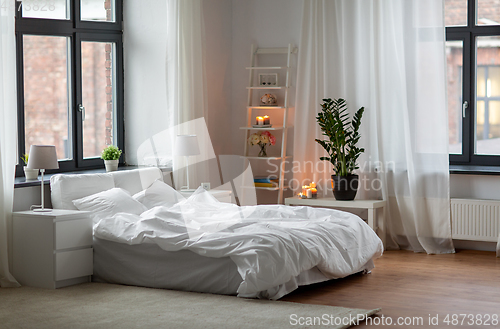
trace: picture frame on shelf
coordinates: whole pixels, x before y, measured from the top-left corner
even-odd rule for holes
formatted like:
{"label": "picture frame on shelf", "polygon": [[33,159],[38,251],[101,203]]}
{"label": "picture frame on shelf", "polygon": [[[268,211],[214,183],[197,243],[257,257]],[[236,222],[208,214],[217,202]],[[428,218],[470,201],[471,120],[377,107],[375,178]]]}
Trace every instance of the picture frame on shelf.
{"label": "picture frame on shelf", "polygon": [[260,73],[259,76],[259,86],[277,87],[278,86],[278,73]]}

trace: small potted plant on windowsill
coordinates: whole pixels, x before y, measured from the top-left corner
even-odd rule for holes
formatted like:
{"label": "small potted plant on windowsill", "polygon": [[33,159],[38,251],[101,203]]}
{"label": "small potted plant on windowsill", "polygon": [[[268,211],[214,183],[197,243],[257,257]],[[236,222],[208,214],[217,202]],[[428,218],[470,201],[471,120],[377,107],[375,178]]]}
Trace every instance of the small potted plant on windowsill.
{"label": "small potted plant on windowsill", "polygon": [[358,176],[352,173],[357,168],[357,161],[364,149],[356,147],[360,137],[359,130],[361,123],[361,119],[364,111],[364,107],[360,108],[354,115],[350,123],[348,122],[349,116],[346,101],[343,99],[328,99],[323,99],[322,112],[318,113],[317,120],[323,134],[327,139],[323,140],[315,139],[327,152],[328,156],[319,159],[331,162],[334,168],[335,174],[331,176],[332,180],[333,194],[337,200],[354,200],[358,187]]}
{"label": "small potted plant on windowsill", "polygon": [[119,159],[122,153],[122,151],[117,147],[113,145],[111,145],[102,150],[101,158],[104,160],[106,171],[107,172],[115,171],[118,169]]}
{"label": "small potted plant on windowsill", "polygon": [[27,167],[28,164],[29,154],[25,153],[21,158],[21,159],[24,163],[24,167],[23,168],[26,180],[26,181],[37,180],[38,178],[38,174],[39,170],[37,169],[31,169]]}

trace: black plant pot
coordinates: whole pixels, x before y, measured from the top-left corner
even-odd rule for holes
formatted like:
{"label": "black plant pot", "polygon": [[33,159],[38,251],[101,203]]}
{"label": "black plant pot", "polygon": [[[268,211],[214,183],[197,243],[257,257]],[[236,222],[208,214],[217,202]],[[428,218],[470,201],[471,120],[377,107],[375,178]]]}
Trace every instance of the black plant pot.
{"label": "black plant pot", "polygon": [[340,200],[347,201],[354,200],[358,189],[359,177],[358,175],[341,176],[331,175],[332,181],[333,194],[334,194],[336,200]]}

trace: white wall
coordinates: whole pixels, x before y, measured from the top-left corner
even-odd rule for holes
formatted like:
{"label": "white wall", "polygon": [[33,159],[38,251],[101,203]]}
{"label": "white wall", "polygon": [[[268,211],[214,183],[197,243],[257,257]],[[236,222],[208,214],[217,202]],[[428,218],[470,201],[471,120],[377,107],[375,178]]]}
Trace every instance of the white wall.
{"label": "white wall", "polygon": [[[124,4],[124,85],[125,147],[127,164],[138,164],[136,152],[141,143],[150,137],[162,131],[169,125],[168,121],[166,91],[166,48],[167,42],[166,35],[167,25],[166,16],[167,6],[166,1],[158,0],[143,1],[139,0],[126,0]],[[147,76],[149,78],[144,82],[143,76]]]}
{"label": "white wall", "polygon": [[[287,46],[289,42],[298,45],[299,40],[302,5],[302,0],[203,0],[206,46],[207,96],[209,112],[206,119],[216,154],[242,154],[244,133],[238,128],[245,124],[248,71],[244,69],[249,63],[250,45],[253,43],[261,47]],[[146,1],[128,0],[124,4],[125,125],[126,161],[130,164],[137,164],[136,150],[142,142],[165,128],[168,124],[168,116],[165,110],[167,102],[166,97],[165,56],[166,42],[166,1],[154,0]],[[149,78],[146,83],[137,77],[145,75]],[[294,99],[294,93],[290,99]]]}
{"label": "white wall", "polygon": [[[287,47],[290,42],[297,47],[299,43],[303,0],[232,0],[232,85],[231,96],[232,118],[231,124],[232,128],[232,153],[242,155],[244,151],[244,142],[245,132],[238,127],[247,126],[247,91],[249,72],[244,68],[250,65],[250,53],[251,45],[254,44],[258,47]],[[292,56],[291,85],[290,93],[291,119],[288,124],[293,126],[293,110],[295,95],[294,89],[295,85],[297,53]],[[259,203],[277,203],[278,192],[260,190],[257,195]],[[255,160],[251,162],[254,175],[267,175],[268,166],[263,161]],[[293,129],[289,129],[287,153],[293,155]],[[268,147],[268,154],[275,155],[279,152],[281,138],[278,138],[276,146]],[[274,116],[276,112],[270,114],[272,122],[279,125]],[[279,116],[283,115],[282,111],[278,110]],[[283,81],[284,73],[279,78]]]}
{"label": "white wall", "polygon": [[[138,164],[136,152],[139,146],[150,137],[162,131],[169,126],[169,117],[167,113],[166,80],[166,54],[167,40],[166,1],[160,0],[127,0],[124,4],[124,57],[125,91],[125,138],[126,160],[128,164]],[[231,69],[231,0],[203,0],[206,46],[205,53],[206,57],[207,97],[209,112],[206,120],[216,154],[230,153],[230,139],[226,130],[220,128],[222,121],[230,117]]]}
{"label": "white wall", "polygon": [[229,131],[230,119],[232,115],[231,106],[232,75],[231,73],[232,47],[232,5],[231,0],[203,0],[203,9],[205,29],[206,47],[205,51],[206,63],[208,114],[206,121],[216,156],[217,154],[231,154],[231,144],[232,138]]}
{"label": "white wall", "polygon": [[[303,0],[233,0],[232,31],[232,80],[231,103],[233,111],[232,122],[233,141],[233,148],[234,154],[243,154],[243,146],[244,132],[238,128],[246,125],[246,118],[247,89],[249,73],[245,68],[250,65],[250,48],[253,43],[259,47],[285,47],[292,42],[295,46],[299,45]],[[296,68],[296,54],[292,72],[292,86],[295,86]],[[294,92],[290,98],[292,106],[294,103]]]}
{"label": "white wall", "polygon": [[452,198],[462,198],[496,200],[500,200],[500,176],[484,175],[472,175],[454,174],[450,176],[450,194]]}
{"label": "white wall", "polygon": [[[203,0],[203,4],[206,42],[207,93],[209,113],[206,119],[216,154],[243,154],[244,132],[238,127],[246,125],[246,111],[248,72],[245,67],[249,65],[251,43],[263,47],[283,47],[291,43],[298,45],[300,40],[300,25],[302,13],[302,0]],[[165,61],[166,45],[166,2],[162,0],[127,0],[124,4],[125,90],[125,117],[126,161],[131,164],[137,163],[135,151],[142,141],[164,129],[167,125]],[[500,199],[500,176],[462,175],[451,175],[450,182],[451,197],[456,198]],[[31,204],[39,203],[40,193],[38,188],[15,189],[15,210],[27,209]],[[150,79],[145,83],[137,83],[137,76],[147,75]],[[269,197],[269,202],[275,202],[275,192],[269,192],[264,196]],[[295,86],[295,71],[292,75],[293,86]],[[293,106],[294,100],[293,93],[291,99]],[[289,136],[290,146],[293,139]]]}

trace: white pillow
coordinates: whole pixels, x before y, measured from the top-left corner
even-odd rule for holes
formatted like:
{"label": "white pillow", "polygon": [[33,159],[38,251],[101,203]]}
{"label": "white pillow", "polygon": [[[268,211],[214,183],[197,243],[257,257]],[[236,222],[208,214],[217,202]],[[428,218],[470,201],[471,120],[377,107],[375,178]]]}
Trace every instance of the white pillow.
{"label": "white pillow", "polygon": [[209,192],[200,186],[200,187],[196,188],[198,189],[187,199],[189,203],[190,202],[213,203],[220,203],[220,201],[216,198]]}
{"label": "white pillow", "polygon": [[77,210],[72,201],[111,189],[115,187],[112,174],[107,174],[58,174],[54,175],[50,178],[51,198],[53,209],[66,209]]}
{"label": "white pillow", "polygon": [[147,208],[150,209],[156,206],[164,206],[168,207],[172,206],[181,201],[185,199],[180,193],[167,184],[160,180],[156,180],[150,187],[134,195],[133,199],[139,202]]}
{"label": "white pillow", "polygon": [[92,215],[95,219],[100,219],[112,216],[121,212],[139,215],[147,209],[140,203],[132,198],[128,192],[119,188],[114,188],[73,201],[73,203],[78,210],[85,211],[90,211]]}

